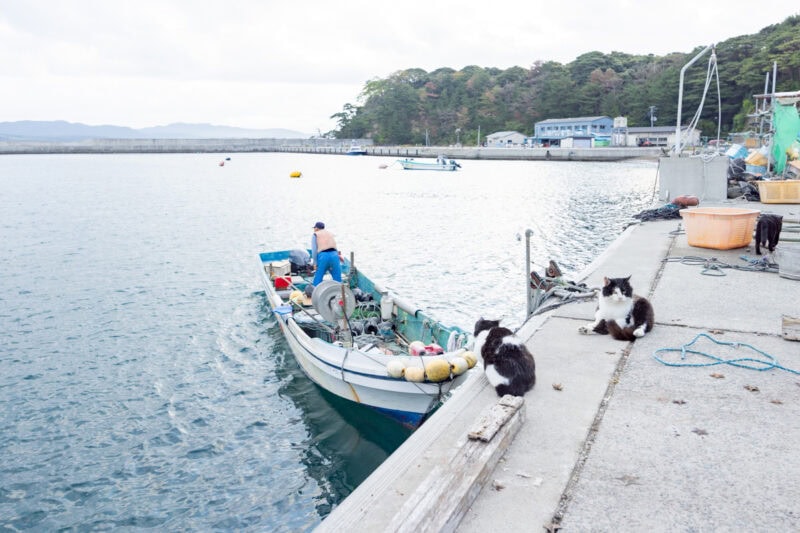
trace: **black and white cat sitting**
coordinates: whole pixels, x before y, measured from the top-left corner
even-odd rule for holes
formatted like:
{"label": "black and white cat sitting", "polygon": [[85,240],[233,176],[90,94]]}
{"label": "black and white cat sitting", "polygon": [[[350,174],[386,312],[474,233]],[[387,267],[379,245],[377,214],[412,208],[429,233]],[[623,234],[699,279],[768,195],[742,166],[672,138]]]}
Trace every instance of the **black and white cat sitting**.
{"label": "black and white cat sitting", "polygon": [[763,254],[769,263],[774,263],[772,255],[779,241],[782,225],[783,216],[774,214],[761,214],[758,219],[756,226],[755,238],[756,244],[755,249],[757,255],[762,256],[761,247],[767,247],[767,252]]}
{"label": "black and white cat sitting", "polygon": [[598,308],[595,315],[595,321],[585,326],[578,327],[578,331],[583,334],[597,333],[602,334],[611,334],[614,339],[632,341],[643,336],[653,328],[654,320],[654,312],[651,304],[646,298],[634,295],[629,276],[625,278],[604,278],[604,283],[599,299]]}
{"label": "black and white cat sitting", "polygon": [[474,334],[475,340],[473,349],[482,359],[485,375],[500,397],[508,394],[521,397],[535,385],[535,362],[533,356],[521,340],[512,331],[507,328],[499,326],[500,320],[486,320],[481,318],[476,322]]}

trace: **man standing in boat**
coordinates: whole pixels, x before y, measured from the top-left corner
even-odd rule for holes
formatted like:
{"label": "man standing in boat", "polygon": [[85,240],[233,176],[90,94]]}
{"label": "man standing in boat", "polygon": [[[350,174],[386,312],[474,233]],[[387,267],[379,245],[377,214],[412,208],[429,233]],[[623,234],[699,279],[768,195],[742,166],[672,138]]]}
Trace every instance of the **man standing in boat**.
{"label": "man standing in boat", "polygon": [[338,282],[342,282],[341,270],[341,266],[335,240],[333,235],[330,231],[326,230],[324,222],[316,222],[313,228],[314,233],[312,236],[312,252],[311,257],[316,267],[316,271],[313,283],[314,287],[322,281],[325,272],[330,271],[332,278]]}

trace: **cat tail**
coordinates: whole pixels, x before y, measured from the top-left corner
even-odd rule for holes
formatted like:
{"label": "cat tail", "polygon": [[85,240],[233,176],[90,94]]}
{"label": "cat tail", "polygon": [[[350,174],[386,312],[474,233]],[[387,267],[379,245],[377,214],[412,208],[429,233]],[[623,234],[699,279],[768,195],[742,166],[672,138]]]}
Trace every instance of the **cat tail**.
{"label": "cat tail", "polygon": [[634,341],[637,339],[633,334],[633,329],[628,327],[624,328],[620,327],[615,320],[606,320],[606,326],[610,335],[617,340],[630,341]]}

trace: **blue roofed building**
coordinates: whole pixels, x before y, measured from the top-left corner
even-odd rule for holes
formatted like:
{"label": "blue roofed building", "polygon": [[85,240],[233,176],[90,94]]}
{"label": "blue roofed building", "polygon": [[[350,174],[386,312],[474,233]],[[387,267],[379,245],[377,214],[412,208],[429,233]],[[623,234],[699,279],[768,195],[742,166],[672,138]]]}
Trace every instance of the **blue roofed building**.
{"label": "blue roofed building", "polygon": [[607,116],[594,116],[570,118],[548,119],[536,123],[534,141],[545,146],[562,146],[562,141],[575,147],[583,146],[588,147],[594,146],[593,140],[598,138],[607,139],[611,137],[613,125],[613,119]]}

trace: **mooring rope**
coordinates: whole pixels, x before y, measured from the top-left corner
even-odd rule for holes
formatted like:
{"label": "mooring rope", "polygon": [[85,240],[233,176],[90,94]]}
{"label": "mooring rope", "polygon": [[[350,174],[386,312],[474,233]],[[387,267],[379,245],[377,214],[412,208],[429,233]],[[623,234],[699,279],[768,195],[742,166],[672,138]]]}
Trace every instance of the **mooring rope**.
{"label": "mooring rope", "polygon": [[[746,343],[719,341],[706,333],[699,333],[692,341],[677,348],[659,348],[653,352],[653,357],[658,361],[667,366],[678,367],[707,367],[725,364],[741,368],[762,371],[774,369],[783,370],[800,376],[800,372],[780,365],[775,357],[751,345]],[[750,349],[767,359],[762,359],[751,357],[745,357],[730,359],[724,359],[715,355],[697,350],[690,350],[689,348],[702,338],[706,338],[718,345],[729,346],[737,349],[741,347]],[[715,362],[703,363],[679,362],[670,362],[663,359],[658,354],[664,352],[680,352],[682,361],[686,361],[686,354],[699,355],[713,360]]]}
{"label": "mooring rope", "polygon": [[724,262],[714,257],[709,258],[698,256],[681,256],[679,257],[669,257],[662,259],[662,262],[677,262],[688,265],[702,266],[701,274],[712,276],[725,276],[726,274],[722,269],[732,269],[744,271],[759,272],[778,273],[779,269],[773,266],[765,260],[761,259],[751,259],[745,256],[740,256],[740,259],[748,262],[748,266],[734,265]]}

